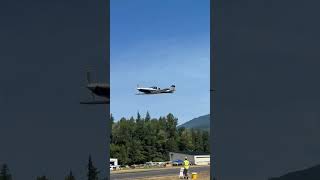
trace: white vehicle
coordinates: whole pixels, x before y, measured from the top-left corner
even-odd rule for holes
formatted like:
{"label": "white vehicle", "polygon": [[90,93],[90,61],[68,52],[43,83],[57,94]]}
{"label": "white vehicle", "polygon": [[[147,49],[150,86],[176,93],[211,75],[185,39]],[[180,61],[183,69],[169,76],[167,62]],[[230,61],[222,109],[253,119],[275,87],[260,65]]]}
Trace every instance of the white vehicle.
{"label": "white vehicle", "polygon": [[111,158],[110,161],[110,170],[115,170],[119,169],[118,160],[119,159]]}

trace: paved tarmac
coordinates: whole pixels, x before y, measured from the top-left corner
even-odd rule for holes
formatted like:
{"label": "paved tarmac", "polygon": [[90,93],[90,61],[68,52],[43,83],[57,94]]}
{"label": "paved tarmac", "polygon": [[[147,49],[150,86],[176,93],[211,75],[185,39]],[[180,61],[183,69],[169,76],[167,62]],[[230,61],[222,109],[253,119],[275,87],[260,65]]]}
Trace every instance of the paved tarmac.
{"label": "paved tarmac", "polygon": [[[160,176],[172,176],[177,175],[177,177],[178,177],[180,170],[179,168],[162,168],[164,169],[148,170],[149,171],[135,172],[117,173],[111,173],[111,180],[133,180],[138,178],[142,178]],[[189,173],[194,172],[210,171],[210,166],[196,166],[192,167],[191,165],[189,172]]]}

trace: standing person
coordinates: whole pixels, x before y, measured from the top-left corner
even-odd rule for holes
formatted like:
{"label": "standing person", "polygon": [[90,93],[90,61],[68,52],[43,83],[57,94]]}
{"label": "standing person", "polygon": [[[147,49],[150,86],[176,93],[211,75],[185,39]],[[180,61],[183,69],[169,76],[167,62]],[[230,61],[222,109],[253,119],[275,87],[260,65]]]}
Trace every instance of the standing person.
{"label": "standing person", "polygon": [[188,179],[188,171],[190,163],[187,158],[186,156],[185,159],[183,163],[184,167],[184,179]]}

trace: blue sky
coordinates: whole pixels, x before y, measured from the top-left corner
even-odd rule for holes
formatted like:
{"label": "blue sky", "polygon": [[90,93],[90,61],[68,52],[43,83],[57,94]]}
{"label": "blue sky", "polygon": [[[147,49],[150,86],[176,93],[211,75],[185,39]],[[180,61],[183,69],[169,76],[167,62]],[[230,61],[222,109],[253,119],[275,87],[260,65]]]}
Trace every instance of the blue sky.
{"label": "blue sky", "polygon": [[[210,108],[210,42],[209,38],[210,30],[210,21],[209,0],[196,1],[192,0],[138,0],[134,1],[126,0],[111,0],[111,32],[110,36],[111,40],[110,78],[111,82],[111,111],[117,121],[121,117],[136,116],[138,111],[144,116],[148,110],[153,118],[165,115],[171,112],[179,119],[179,124],[208,113]],[[173,94],[169,94],[146,96],[136,96],[136,90],[137,84],[148,87],[151,86],[157,86],[163,88],[175,84],[177,91]]]}

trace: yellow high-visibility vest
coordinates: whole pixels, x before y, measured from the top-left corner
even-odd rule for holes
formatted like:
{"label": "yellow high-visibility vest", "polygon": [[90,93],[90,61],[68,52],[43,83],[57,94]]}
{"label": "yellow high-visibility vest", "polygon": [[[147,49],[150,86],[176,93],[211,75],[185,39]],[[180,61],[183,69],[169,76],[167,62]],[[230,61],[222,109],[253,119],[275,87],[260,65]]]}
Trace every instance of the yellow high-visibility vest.
{"label": "yellow high-visibility vest", "polygon": [[190,164],[188,160],[184,160],[184,167],[185,169],[189,169],[189,164]]}

